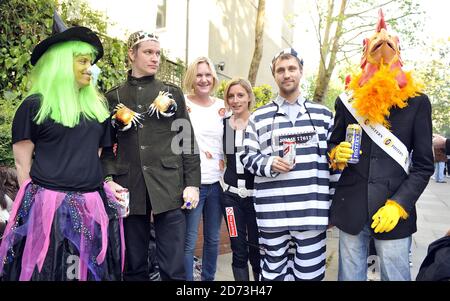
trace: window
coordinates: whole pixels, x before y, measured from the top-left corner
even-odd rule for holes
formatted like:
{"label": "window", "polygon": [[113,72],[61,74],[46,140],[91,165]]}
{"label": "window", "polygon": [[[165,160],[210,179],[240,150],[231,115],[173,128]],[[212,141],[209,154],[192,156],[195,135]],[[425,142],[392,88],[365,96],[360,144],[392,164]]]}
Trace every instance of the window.
{"label": "window", "polygon": [[157,10],[156,27],[157,29],[166,27],[166,6],[167,8],[166,2],[168,1],[164,0],[158,0],[157,3]]}

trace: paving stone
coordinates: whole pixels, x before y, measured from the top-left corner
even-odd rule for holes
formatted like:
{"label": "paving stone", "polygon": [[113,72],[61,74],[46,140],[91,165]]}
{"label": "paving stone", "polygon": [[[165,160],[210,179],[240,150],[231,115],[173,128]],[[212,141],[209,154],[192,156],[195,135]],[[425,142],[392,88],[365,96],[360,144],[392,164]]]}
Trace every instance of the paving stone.
{"label": "paving stone", "polygon": [[[411,271],[412,279],[415,279],[421,264],[426,255],[429,244],[435,240],[443,236],[450,228],[450,183],[438,184],[431,180],[417,203],[417,225],[418,231],[413,235],[412,248],[412,264]],[[336,227],[327,231],[327,253],[328,267],[325,276],[325,281],[336,281],[338,270],[338,247],[339,231]],[[233,280],[231,268],[231,253],[227,253],[219,256],[216,280],[231,281]]]}

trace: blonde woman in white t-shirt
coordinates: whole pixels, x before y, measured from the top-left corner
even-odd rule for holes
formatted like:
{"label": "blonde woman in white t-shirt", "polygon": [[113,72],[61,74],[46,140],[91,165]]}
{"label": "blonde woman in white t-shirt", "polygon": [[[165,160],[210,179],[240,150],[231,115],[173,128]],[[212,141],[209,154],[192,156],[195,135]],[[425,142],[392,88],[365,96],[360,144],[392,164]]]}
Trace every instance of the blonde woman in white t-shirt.
{"label": "blonde woman in white t-shirt", "polygon": [[194,280],[193,272],[194,252],[197,240],[199,223],[203,213],[203,247],[201,281],[213,281],[215,276],[217,260],[219,250],[220,230],[222,218],[221,205],[221,200],[223,196],[223,190],[220,184],[224,169],[223,140],[223,118],[225,114],[224,100],[212,96],[218,84],[218,78],[214,66],[208,57],[199,57],[189,65],[184,80],[183,85],[187,107],[193,128],[201,161],[201,177],[200,198],[198,204],[192,204],[193,209],[186,211],[186,223],[185,260],[186,280],[190,281]]}

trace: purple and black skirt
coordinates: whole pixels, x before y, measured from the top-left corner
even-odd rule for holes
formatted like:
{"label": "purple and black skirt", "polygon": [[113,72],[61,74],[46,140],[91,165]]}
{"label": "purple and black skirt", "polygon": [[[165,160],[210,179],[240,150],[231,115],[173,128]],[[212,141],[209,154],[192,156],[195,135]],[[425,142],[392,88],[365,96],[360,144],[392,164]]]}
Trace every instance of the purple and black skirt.
{"label": "purple and black skirt", "polygon": [[58,281],[81,280],[121,280],[124,263],[125,250],[122,219],[118,212],[120,205],[107,185],[95,192],[87,192],[56,191],[44,188],[28,180],[21,187],[15,199],[9,221],[5,230],[0,248],[0,277],[7,281],[20,280],[24,281],[33,280]]}

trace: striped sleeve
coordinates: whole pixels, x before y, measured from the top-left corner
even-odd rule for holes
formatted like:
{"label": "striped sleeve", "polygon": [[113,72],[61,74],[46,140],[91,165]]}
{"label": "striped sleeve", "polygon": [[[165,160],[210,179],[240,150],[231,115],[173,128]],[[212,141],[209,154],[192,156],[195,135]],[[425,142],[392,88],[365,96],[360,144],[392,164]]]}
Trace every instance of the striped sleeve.
{"label": "striped sleeve", "polygon": [[244,151],[241,156],[241,160],[244,167],[246,169],[251,173],[263,177],[275,177],[280,173],[272,172],[271,170],[271,166],[275,157],[267,155],[261,153],[261,147],[260,147],[258,131],[257,132],[255,122],[253,114],[249,119],[248,125],[245,132],[244,145]]}
{"label": "striped sleeve", "polygon": [[[330,167],[329,169],[330,175],[329,187],[330,203],[330,207],[335,191],[336,187],[342,172],[339,170],[334,170],[334,169]],[[334,127],[334,116],[331,116],[331,118],[328,126],[327,141],[329,141]],[[330,162],[330,160],[327,152],[327,161]]]}

